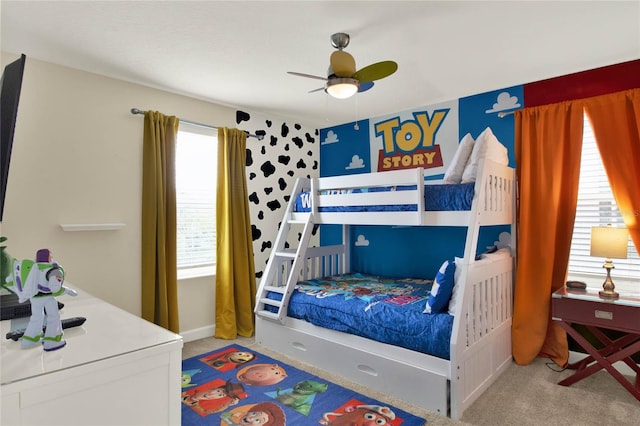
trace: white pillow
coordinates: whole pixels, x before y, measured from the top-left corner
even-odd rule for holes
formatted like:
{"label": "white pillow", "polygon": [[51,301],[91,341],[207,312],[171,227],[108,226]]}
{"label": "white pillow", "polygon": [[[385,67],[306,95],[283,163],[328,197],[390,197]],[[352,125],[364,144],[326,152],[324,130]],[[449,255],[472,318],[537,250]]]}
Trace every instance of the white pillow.
{"label": "white pillow", "polygon": [[477,137],[471,155],[462,175],[461,183],[474,182],[476,179],[478,164],[481,159],[488,159],[501,164],[506,165],[508,164],[508,153],[506,147],[500,143],[493,133],[489,126]]}
{"label": "white pillow", "polygon": [[501,259],[510,258],[512,257],[511,249],[509,247],[505,247],[496,251],[492,253],[488,253],[482,254],[482,256],[477,262],[489,263],[497,261]]}
{"label": "white pillow", "polygon": [[458,296],[458,291],[460,288],[460,277],[462,270],[462,264],[464,259],[456,257],[454,259],[455,266],[456,266],[454,274],[454,283],[450,300],[449,301],[448,312],[451,316],[455,314],[456,305]]}
{"label": "white pillow", "polygon": [[447,170],[444,176],[443,183],[448,184],[460,184],[464,170],[473,150],[474,144],[474,140],[470,133],[467,133],[460,141],[450,165]]}

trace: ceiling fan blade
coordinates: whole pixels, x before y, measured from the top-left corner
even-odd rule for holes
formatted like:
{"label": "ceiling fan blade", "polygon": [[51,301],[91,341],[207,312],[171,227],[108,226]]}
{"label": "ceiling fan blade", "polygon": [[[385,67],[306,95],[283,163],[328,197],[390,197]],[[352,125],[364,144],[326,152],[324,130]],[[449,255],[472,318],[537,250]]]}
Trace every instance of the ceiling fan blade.
{"label": "ceiling fan blade", "polygon": [[326,88],[322,87],[321,87],[316,89],[315,89],[308,92],[308,93],[312,93],[320,91],[322,91]]}
{"label": "ceiling fan blade", "polygon": [[327,81],[327,78],[303,73],[295,72],[286,72],[289,74],[298,76],[303,77],[316,79],[320,80]]}
{"label": "ceiling fan blade", "polygon": [[380,79],[384,78],[392,74],[397,70],[398,66],[396,62],[392,61],[384,61],[375,63],[365,67],[355,73],[351,78],[357,79],[361,83],[365,82],[369,82]]}
{"label": "ceiling fan blade", "polygon": [[359,87],[358,93],[364,92],[370,89],[374,86],[374,83],[372,82],[360,82]]}
{"label": "ceiling fan blade", "polygon": [[356,69],[355,61],[352,55],[346,52],[340,50],[332,52],[330,59],[330,64],[334,74],[339,77],[351,77],[355,73]]}

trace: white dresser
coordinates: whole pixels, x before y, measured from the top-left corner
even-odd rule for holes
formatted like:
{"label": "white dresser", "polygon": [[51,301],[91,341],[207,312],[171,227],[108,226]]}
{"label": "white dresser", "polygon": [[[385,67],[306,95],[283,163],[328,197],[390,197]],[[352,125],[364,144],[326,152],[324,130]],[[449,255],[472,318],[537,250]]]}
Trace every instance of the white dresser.
{"label": "white dresser", "polygon": [[41,347],[21,350],[20,343],[5,338],[12,324],[26,326],[27,319],[2,321],[1,350],[0,422],[3,426],[22,425],[180,425],[180,391],[182,337],[109,304],[70,285],[80,293],[77,297],[63,296],[57,299],[66,305],[61,311],[61,318],[84,317],[88,320],[81,326],[64,330],[65,348],[46,353]]}

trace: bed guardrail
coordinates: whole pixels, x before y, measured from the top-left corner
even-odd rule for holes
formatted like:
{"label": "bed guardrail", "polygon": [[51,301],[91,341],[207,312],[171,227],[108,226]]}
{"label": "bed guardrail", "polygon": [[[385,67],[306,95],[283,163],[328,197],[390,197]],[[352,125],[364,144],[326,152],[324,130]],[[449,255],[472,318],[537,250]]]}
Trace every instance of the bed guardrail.
{"label": "bed guardrail", "polygon": [[479,167],[479,175],[476,181],[475,196],[479,197],[477,205],[478,225],[483,226],[497,224],[513,223],[515,204],[515,199],[514,195],[516,190],[515,173],[514,169],[499,164],[488,160],[484,160]]}
{"label": "bed guardrail", "polygon": [[[336,275],[347,272],[348,268],[345,257],[345,247],[342,245],[331,245],[333,246],[312,247],[308,248],[297,281],[301,281],[325,276]],[[275,281],[272,285],[277,286],[285,286],[293,265],[293,259],[277,258],[276,273],[277,277]]]}

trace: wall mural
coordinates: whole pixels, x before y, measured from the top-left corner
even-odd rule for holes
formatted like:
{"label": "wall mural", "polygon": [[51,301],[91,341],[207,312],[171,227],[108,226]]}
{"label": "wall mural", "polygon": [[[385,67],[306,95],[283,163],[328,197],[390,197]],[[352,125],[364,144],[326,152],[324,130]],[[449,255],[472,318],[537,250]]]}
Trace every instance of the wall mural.
{"label": "wall mural", "polygon": [[[236,122],[238,127],[251,133],[264,135],[264,139],[259,141],[255,138],[247,138],[247,153],[246,170],[252,228],[255,270],[258,281],[262,276],[295,182],[298,177],[317,177],[319,173],[319,150],[317,140],[318,131],[295,123],[268,119],[258,114],[236,111]],[[288,243],[293,247],[297,246],[297,236],[291,234]]]}
{"label": "wall mural", "polygon": [[[441,178],[451,161],[460,139],[469,132],[474,139],[488,126],[501,143],[508,149],[509,165],[515,168],[514,137],[514,120],[512,114],[501,118],[500,113],[511,112],[524,107],[556,102],[586,95],[593,96],[636,87],[638,60],[547,80],[488,92],[437,104],[321,129],[317,131],[282,122],[278,123],[237,111],[239,127],[255,132],[264,131],[267,136],[264,141],[257,143],[252,138],[248,144],[251,156],[247,166],[249,191],[253,195],[250,205],[254,230],[254,246],[257,276],[261,276],[294,182],[297,175],[324,176],[347,175],[421,166],[427,170],[430,178]],[[442,257],[462,256],[462,247],[447,243],[464,238],[464,228],[434,228],[353,226],[351,234],[353,269],[391,276],[396,269],[417,277],[440,267]],[[321,245],[341,242],[340,226],[322,225],[320,235]],[[502,229],[480,234],[478,251],[500,242]],[[439,255],[427,256],[435,242]],[[319,166],[313,159],[319,158]]]}
{"label": "wall mural", "polygon": [[[523,86],[515,86],[459,99],[326,128],[320,129],[320,177],[376,172],[419,167],[424,168],[428,179],[441,179],[452,160],[460,140],[469,132],[475,140],[485,128],[490,127],[496,137],[508,149],[510,166],[515,167],[514,146],[514,120],[511,114],[500,118],[499,113],[510,112],[524,107]],[[351,226],[352,268],[359,271],[391,276],[408,273],[414,277],[428,276],[440,266],[443,260],[455,256],[462,257],[465,230],[461,228],[445,227],[431,228],[368,226]],[[335,244],[341,241],[340,226],[326,225],[321,227],[321,245]],[[505,232],[505,226],[482,231],[479,240],[478,252],[482,252],[486,247],[494,245],[500,232]],[[437,242],[437,255],[429,256],[424,255]]]}

